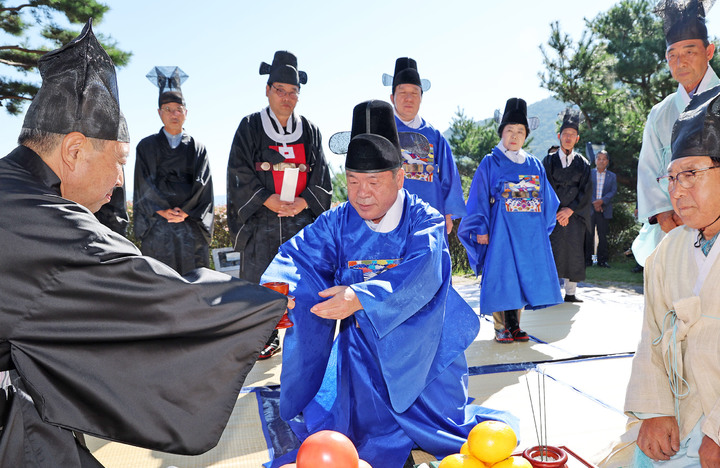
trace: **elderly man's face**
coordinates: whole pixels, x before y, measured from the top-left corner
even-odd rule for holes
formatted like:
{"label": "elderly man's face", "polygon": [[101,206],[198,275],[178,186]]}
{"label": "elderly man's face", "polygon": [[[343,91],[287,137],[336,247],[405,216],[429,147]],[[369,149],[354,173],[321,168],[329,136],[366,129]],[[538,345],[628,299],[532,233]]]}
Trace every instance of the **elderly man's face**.
{"label": "elderly man's face", "polygon": [[66,169],[61,180],[61,191],[63,197],[76,202],[84,206],[94,213],[99,210],[102,205],[109,202],[114,189],[123,185],[123,167],[126,163],[129,150],[129,144],[115,141],[105,141],[104,147],[100,150],[94,148],[89,138],[76,155],[73,167]]}
{"label": "elderly man's face", "polygon": [[710,43],[706,49],[702,40],[698,39],[681,40],[671,45],[666,49],[666,58],[673,78],[677,81],[688,91],[694,89],[701,81],[708,67],[708,63],[713,56],[715,48],[714,44]]}
{"label": "elderly man's face", "polygon": [[287,121],[292,114],[298,101],[299,95],[299,87],[291,84],[276,82],[266,86],[266,95],[269,102],[269,106],[277,118],[285,125]]}
{"label": "elderly man's face", "polygon": [[172,103],[164,103],[158,111],[160,117],[164,125],[165,130],[172,135],[176,135],[182,132],[183,127],[187,114],[187,109],[179,103],[170,102]]}
{"label": "elderly man's face", "polygon": [[564,128],[562,132],[558,134],[558,138],[561,144],[562,149],[569,153],[575,146],[579,140],[579,136],[578,131],[573,128]]}
{"label": "elderly man's face", "polygon": [[396,200],[399,190],[403,187],[404,175],[403,169],[399,169],[395,176],[390,170],[376,173],[363,173],[346,171],[348,190],[348,200],[362,218],[377,223],[382,219]]}
{"label": "elderly man's face", "polygon": [[422,91],[419,86],[411,84],[400,84],[395,89],[395,93],[390,97],[397,113],[403,121],[407,122],[413,120],[418,113],[422,99]]}
{"label": "elderly man's face", "polygon": [[608,166],[609,162],[607,154],[603,153],[599,153],[596,157],[596,167],[599,173],[600,172],[604,172]]}
{"label": "elderly man's face", "polygon": [[[720,168],[696,173],[694,179],[694,185],[690,188],[685,188],[677,181],[668,185],[673,208],[687,226],[696,229],[704,228],[714,222],[720,213]],[[668,175],[675,177],[680,172],[706,168],[714,166],[710,157],[698,156],[696,157],[686,157],[672,161],[668,168]],[[706,230],[705,235],[714,235],[720,228],[713,225]]]}

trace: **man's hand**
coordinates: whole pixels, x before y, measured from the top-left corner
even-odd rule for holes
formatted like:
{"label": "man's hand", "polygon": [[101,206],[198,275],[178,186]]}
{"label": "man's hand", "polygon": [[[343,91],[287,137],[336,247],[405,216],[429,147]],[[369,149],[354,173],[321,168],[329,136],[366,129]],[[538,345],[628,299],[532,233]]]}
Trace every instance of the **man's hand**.
{"label": "man's hand", "polygon": [[656,216],[658,222],[663,232],[667,233],[676,227],[683,224],[682,220],[677,216],[673,210],[670,210],[665,212],[659,213]]}
{"label": "man's hand", "polygon": [[663,416],[642,420],[637,440],[638,447],[650,458],[657,461],[662,460],[669,460],[679,449],[679,429],[677,421],[674,416]]}
{"label": "man's hand", "polygon": [[568,207],[563,207],[565,208],[560,209],[556,215],[556,219],[561,226],[567,226],[569,222],[569,218],[571,217],[574,212],[573,210]]}
{"label": "man's hand", "polygon": [[292,217],[300,213],[300,212],[308,207],[308,205],[304,198],[300,197],[296,197],[292,203],[282,202],[284,203],[277,212],[279,217]]}
{"label": "man's hand", "polygon": [[289,203],[280,200],[280,196],[277,194],[272,194],[263,204],[270,210],[276,213],[278,213],[288,205]]}
{"label": "man's hand", "polygon": [[178,223],[183,222],[189,216],[183,210],[178,207],[174,207],[176,208],[156,211],[156,213],[163,217],[170,223]]}
{"label": "man's hand", "polygon": [[448,235],[452,232],[453,226],[452,214],[446,214],[445,217],[446,227],[446,231]]}
{"label": "man's hand", "polygon": [[477,241],[479,244],[483,244],[485,245],[489,244],[489,234],[484,234],[486,235],[477,235]]}
{"label": "man's hand", "polygon": [[596,212],[603,212],[603,200],[601,199],[599,199],[592,202],[593,207]]}
{"label": "man's hand", "polygon": [[704,436],[699,449],[700,462],[702,468],[715,468],[720,467],[720,448],[709,436]]}
{"label": "man's hand", "polygon": [[335,286],[319,292],[319,296],[325,298],[331,298],[312,307],[309,311],[322,318],[340,320],[348,317],[358,310],[363,308],[353,289],[347,286]]}

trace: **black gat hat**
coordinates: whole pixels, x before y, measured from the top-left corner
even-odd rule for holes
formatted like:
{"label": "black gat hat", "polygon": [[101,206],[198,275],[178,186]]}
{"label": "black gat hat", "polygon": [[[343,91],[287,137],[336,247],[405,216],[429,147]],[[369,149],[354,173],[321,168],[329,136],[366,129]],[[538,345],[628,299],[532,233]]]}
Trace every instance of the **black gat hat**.
{"label": "black gat hat", "polygon": [[307,74],[303,71],[298,71],[297,60],[295,55],[288,51],[276,51],[271,65],[264,62],[260,64],[259,75],[269,75],[267,85],[277,82],[298,86],[307,83]]}
{"label": "black gat hat", "polygon": [[172,102],[177,103],[183,106],[186,106],[185,100],[181,90],[181,86],[189,76],[177,66],[155,66],[146,76],[151,82],[156,85],[159,89],[158,107],[160,108],[164,104]]}
{"label": "black gat hat", "polygon": [[387,102],[379,100],[371,100],[358,104],[353,111],[353,118],[350,142],[348,146],[345,169],[349,171],[367,173],[381,172],[400,168],[403,162],[395,120],[392,106]]}
{"label": "black gat hat", "polygon": [[59,49],[49,52],[39,59],[38,66],[42,79],[42,85],[29,107],[24,120],[23,128],[40,130],[60,134],[66,134],[76,131],[90,138],[126,142],[130,141],[127,124],[119,106],[118,89],[114,64],[100,44],[92,31],[92,20],[89,20],[78,37]]}
{"label": "black gat hat", "polygon": [[708,34],[705,22],[705,17],[707,13],[714,4],[715,0],[662,0],[655,6],[654,11],[663,21],[663,28],[666,39],[667,46],[683,40],[699,39],[704,41],[708,41]]}

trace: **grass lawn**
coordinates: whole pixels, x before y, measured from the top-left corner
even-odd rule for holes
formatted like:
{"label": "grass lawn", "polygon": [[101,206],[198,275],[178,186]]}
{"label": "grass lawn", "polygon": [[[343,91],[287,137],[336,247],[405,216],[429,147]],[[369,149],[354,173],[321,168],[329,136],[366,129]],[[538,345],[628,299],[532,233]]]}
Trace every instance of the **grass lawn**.
{"label": "grass lawn", "polygon": [[586,281],[584,282],[600,286],[624,285],[643,286],[643,274],[631,272],[636,265],[634,259],[626,257],[623,255],[619,255],[612,258],[609,264],[612,268],[603,268],[596,266],[586,267]]}

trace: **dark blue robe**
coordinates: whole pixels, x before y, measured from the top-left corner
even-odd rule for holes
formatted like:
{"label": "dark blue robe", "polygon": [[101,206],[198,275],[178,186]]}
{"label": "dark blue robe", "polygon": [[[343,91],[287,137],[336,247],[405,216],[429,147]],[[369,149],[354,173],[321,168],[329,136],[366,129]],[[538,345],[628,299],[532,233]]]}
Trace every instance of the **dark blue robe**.
{"label": "dark blue robe", "polygon": [[[467,205],[468,215],[461,222],[457,235],[467,250],[470,264],[476,274],[482,273],[480,300],[480,310],[482,314],[521,308],[535,309],[549,306],[562,302],[557,272],[550,243],[549,236],[555,226],[558,198],[548,182],[542,162],[527,153],[525,163],[519,164],[512,161],[496,146],[480,163],[472,182]],[[489,234],[489,244],[485,245],[477,243],[477,235]]]}
{"label": "dark blue robe", "polygon": [[[467,404],[468,371],[464,352],[479,332],[479,320],[472,309],[451,286],[451,268],[443,218],[436,210],[404,191],[405,196],[401,223],[389,233],[373,232],[348,202],[325,213],[291,240],[284,244],[264,275],[262,281],[287,281],[296,300],[296,307],[289,314],[296,326],[288,329],[284,344],[280,409],[282,418],[288,421],[302,413],[305,421],[290,423],[300,440],[319,430],[330,429],[345,433],[357,446],[361,457],[374,466],[402,467],[414,445],[439,457],[458,452],[469,431],[476,423],[489,418],[516,422],[511,415]],[[308,310],[322,300],[317,292],[335,285],[351,285],[364,308],[341,322],[339,336],[333,341],[337,321],[319,318]],[[292,452],[272,462],[276,467],[295,458]]]}

